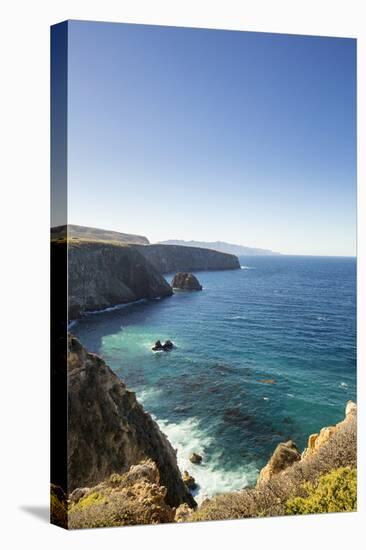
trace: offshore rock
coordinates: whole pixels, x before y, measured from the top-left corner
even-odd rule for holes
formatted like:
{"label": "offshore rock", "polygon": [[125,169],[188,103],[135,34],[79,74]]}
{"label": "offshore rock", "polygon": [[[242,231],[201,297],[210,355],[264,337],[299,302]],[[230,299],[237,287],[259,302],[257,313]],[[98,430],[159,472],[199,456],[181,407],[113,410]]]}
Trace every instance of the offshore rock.
{"label": "offshore rock", "polygon": [[178,272],[174,277],[171,284],[172,288],[175,289],[183,290],[198,291],[202,290],[202,286],[199,282],[197,278],[192,273],[184,272]]}
{"label": "offshore rock", "polygon": [[172,342],[169,340],[165,341],[165,342],[163,345],[160,340],[157,340],[152,348],[153,351],[168,351],[172,350],[174,346]]}
{"label": "offshore rock", "polygon": [[195,452],[190,455],[189,460],[194,464],[201,464],[202,460],[202,456]]}

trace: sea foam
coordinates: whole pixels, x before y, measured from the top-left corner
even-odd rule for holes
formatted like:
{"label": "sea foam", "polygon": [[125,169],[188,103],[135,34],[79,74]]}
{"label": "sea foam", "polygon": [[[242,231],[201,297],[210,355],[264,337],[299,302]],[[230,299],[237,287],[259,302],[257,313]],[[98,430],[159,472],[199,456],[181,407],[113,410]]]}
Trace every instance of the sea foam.
{"label": "sea foam", "polygon": [[[174,423],[163,420],[155,419],[163,432],[168,438],[173,447],[177,450],[177,457],[178,465],[181,471],[187,470],[195,479],[198,486],[196,491],[193,493],[196,500],[199,503],[205,499],[221,493],[241,490],[254,482],[258,474],[258,469],[253,465],[243,467],[242,465],[236,469],[226,470],[219,467],[219,458],[215,454],[211,454],[207,451],[212,442],[212,438],[202,428],[200,423],[196,417],[190,417],[178,423]],[[194,452],[200,454],[203,459],[202,463],[197,465],[190,462],[189,457]]]}

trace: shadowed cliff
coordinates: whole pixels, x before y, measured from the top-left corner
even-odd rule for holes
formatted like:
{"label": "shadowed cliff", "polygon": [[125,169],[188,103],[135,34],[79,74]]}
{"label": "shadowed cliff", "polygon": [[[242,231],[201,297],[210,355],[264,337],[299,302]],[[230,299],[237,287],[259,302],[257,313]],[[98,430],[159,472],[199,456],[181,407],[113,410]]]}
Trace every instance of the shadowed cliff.
{"label": "shadowed cliff", "polygon": [[238,258],[234,255],[208,249],[186,246],[156,244],[146,246],[134,245],[141,253],[159,273],[170,273],[180,271],[194,271],[225,270],[240,269],[240,264]]}
{"label": "shadowed cliff", "polygon": [[68,468],[69,492],[78,487],[92,486],[106,479],[113,473],[122,474],[132,466],[146,459],[152,459],[158,468],[160,482],[166,489],[166,503],[172,506],[178,506],[182,503],[186,503],[190,506],[195,506],[195,501],[184,484],[177,463],[175,451],[156,423],[137,401],[135,394],[128,389],[99,356],[87,352],[76,338],[69,336],[68,347]]}
{"label": "shadowed cliff", "polygon": [[[135,247],[109,243],[93,242],[74,243],[72,240],[68,245],[68,271],[69,315],[71,319],[79,317],[83,312],[101,310],[109,307],[142,299],[150,299],[172,295],[172,290],[169,284],[139,252]],[[54,246],[63,246],[55,244]]]}
{"label": "shadowed cliff", "polygon": [[163,245],[149,245],[149,241],[145,237],[79,226],[70,225],[51,228],[51,244],[54,256],[64,255],[67,247],[68,271],[68,309],[69,319],[75,319],[87,312],[96,311],[142,299],[152,299],[172,296],[172,288],[161,274],[177,271],[228,270],[241,268],[237,256],[211,250],[191,247]]}

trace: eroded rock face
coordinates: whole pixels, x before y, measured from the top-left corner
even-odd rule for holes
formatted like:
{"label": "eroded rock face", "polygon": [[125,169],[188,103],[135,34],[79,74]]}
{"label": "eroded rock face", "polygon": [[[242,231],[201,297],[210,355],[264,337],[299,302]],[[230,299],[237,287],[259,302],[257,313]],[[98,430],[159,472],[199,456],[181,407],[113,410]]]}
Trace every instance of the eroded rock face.
{"label": "eroded rock face", "polygon": [[175,289],[193,291],[198,291],[202,290],[202,286],[199,282],[197,278],[192,273],[184,272],[178,272],[174,277],[171,284],[172,288]]}
{"label": "eroded rock face", "polygon": [[[69,317],[72,319],[80,317],[84,312],[101,310],[109,307],[142,299],[150,299],[172,295],[172,289],[167,282],[134,246],[99,242],[84,242],[76,243],[70,242],[68,248],[68,273]],[[52,246],[62,246],[60,243]]]}
{"label": "eroded rock face", "polygon": [[261,471],[258,479],[257,484],[265,483],[275,475],[276,475],[283,471],[290,466],[301,459],[301,455],[295,444],[291,441],[287,441],[287,442],[279,444],[276,448],[270,460],[267,464]]}
{"label": "eroded rock face", "polygon": [[152,459],[157,467],[161,484],[167,488],[166,500],[169,505],[176,506],[185,502],[192,507],[196,503],[184,484],[177,463],[175,451],[156,423],[137,401],[135,394],[128,389],[99,356],[87,352],[75,337],[69,335],[68,346],[68,458],[69,492],[76,488],[92,486],[113,474],[126,472],[130,467],[146,459]]}

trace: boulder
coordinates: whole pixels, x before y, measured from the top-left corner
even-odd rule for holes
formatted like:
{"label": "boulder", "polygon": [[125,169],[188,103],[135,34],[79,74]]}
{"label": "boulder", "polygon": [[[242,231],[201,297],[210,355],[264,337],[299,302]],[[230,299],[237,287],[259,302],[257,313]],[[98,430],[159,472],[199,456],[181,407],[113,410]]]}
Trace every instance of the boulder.
{"label": "boulder", "polygon": [[189,460],[194,464],[201,464],[202,460],[202,456],[194,452],[190,455]]}
{"label": "boulder", "polygon": [[202,286],[199,282],[197,278],[192,273],[184,272],[178,272],[174,277],[172,281],[171,285],[173,289],[185,290],[196,291],[202,290]]}

